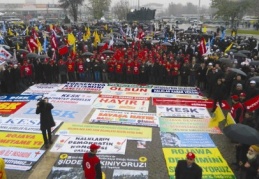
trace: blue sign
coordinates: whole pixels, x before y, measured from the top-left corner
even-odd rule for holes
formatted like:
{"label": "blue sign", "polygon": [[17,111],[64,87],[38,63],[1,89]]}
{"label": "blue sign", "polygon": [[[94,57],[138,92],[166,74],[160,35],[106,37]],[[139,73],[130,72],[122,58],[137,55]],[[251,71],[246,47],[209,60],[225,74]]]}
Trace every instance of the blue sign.
{"label": "blue sign", "polygon": [[0,96],[0,101],[5,102],[7,101],[12,102],[17,102],[17,101],[21,102],[25,102],[34,100],[38,100],[38,99],[42,98],[42,95],[2,95],[4,96]]}
{"label": "blue sign", "polygon": [[191,133],[183,132],[174,132],[176,133],[170,132],[160,132],[160,135],[163,148],[164,147],[188,147],[195,148],[200,147],[209,148],[216,147],[214,143],[210,137],[208,133],[199,133],[189,132]]}

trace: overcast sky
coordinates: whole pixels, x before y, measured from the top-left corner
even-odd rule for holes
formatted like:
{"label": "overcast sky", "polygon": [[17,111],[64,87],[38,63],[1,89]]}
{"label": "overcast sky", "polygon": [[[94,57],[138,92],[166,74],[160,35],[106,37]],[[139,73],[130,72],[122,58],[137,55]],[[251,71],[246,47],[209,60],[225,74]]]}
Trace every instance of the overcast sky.
{"label": "overcast sky", "polygon": [[[166,9],[170,2],[185,4],[188,2],[190,2],[194,4],[194,5],[198,5],[199,4],[199,0],[139,0],[140,4],[140,6],[142,6],[148,3],[159,3],[164,5],[164,9],[165,7]],[[27,2],[31,3],[31,2],[42,3],[56,3],[59,1],[57,0],[9,0],[5,2],[12,3],[23,3],[27,1]],[[211,0],[200,0],[201,4],[201,6],[205,6],[209,7]],[[137,6],[138,4],[138,0],[128,0],[131,6]],[[121,0],[112,0],[112,6],[116,3],[120,1]],[[5,0],[0,0],[1,2]],[[84,1],[87,2],[87,0]]]}
{"label": "overcast sky", "polygon": [[[178,4],[178,3],[185,4],[189,2],[190,2],[195,5],[198,5],[199,4],[199,0],[139,0],[140,6],[142,6],[148,3],[159,3],[164,4],[164,8],[166,8],[169,4],[171,2]],[[211,0],[200,0],[201,6],[205,6],[209,7],[209,6],[211,2]],[[138,0],[129,0],[130,5],[137,6],[138,4]],[[112,5],[115,4],[115,3],[121,1],[119,0],[112,0]]]}

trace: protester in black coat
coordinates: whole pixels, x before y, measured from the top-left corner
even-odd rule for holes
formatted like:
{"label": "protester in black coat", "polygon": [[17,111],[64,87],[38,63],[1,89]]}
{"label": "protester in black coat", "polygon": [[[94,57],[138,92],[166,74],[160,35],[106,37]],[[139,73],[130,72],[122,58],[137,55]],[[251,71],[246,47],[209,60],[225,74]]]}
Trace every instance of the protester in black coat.
{"label": "protester in black coat", "polygon": [[202,168],[198,165],[195,162],[195,157],[194,153],[190,152],[188,152],[186,156],[186,160],[178,160],[177,165],[175,169],[175,179],[202,179]]}
{"label": "protester in black coat", "polygon": [[[48,98],[45,97],[44,99],[37,103],[36,114],[40,114],[40,129],[42,132],[43,137],[46,150],[49,146],[49,144],[52,144],[51,127],[54,127],[55,125],[55,124],[51,111],[54,108],[52,104],[48,102]],[[48,136],[47,138],[46,132],[47,130]]]}
{"label": "protester in black coat", "polygon": [[213,90],[212,96],[213,98],[214,99],[212,112],[214,112],[215,111],[217,102],[218,102],[220,107],[222,107],[222,100],[225,99],[226,95],[226,86],[222,83],[222,79],[220,77],[217,81],[217,84],[214,85]]}

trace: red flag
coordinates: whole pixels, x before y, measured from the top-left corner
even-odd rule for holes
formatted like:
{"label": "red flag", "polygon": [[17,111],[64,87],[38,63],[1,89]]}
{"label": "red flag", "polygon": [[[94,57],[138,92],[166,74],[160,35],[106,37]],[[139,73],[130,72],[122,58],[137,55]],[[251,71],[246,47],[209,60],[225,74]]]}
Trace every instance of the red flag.
{"label": "red flag", "polygon": [[58,53],[61,55],[63,55],[67,54],[69,49],[68,48],[65,44],[64,46],[62,46],[58,49]]}
{"label": "red flag", "polygon": [[206,46],[204,37],[202,37],[200,42],[199,51],[201,55],[205,54],[206,52]]}
{"label": "red flag", "polygon": [[104,52],[103,51],[108,49],[109,46],[107,42],[101,47],[100,52]]}
{"label": "red flag", "polygon": [[244,102],[244,104],[247,110],[251,112],[259,108],[259,95],[257,95],[257,96],[248,100]]}

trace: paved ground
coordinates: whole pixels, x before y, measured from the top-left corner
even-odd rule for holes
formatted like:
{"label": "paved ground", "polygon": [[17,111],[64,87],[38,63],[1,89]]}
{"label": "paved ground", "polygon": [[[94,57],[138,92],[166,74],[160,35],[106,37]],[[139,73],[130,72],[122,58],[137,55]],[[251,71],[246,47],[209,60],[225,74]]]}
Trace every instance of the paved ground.
{"label": "paved ground", "polygon": [[[136,153],[147,157],[148,161],[149,179],[167,179],[169,178],[163,153],[161,147],[162,149],[159,133],[159,128],[153,128],[152,142],[147,142],[147,146],[146,149],[136,149],[137,141],[128,141],[127,143],[126,156],[130,158],[134,156]],[[47,178],[47,177],[50,172],[52,167],[57,159],[59,155],[58,153],[52,153],[48,151],[33,168],[31,171],[26,172],[7,170],[8,179],[43,179]],[[234,147],[230,142],[224,135],[220,135],[212,134],[211,137],[221,152],[223,156],[229,164],[234,160]],[[149,112],[155,112],[155,107],[150,105],[150,109]],[[87,123],[89,118],[92,113],[90,113],[87,117],[84,122]]]}

